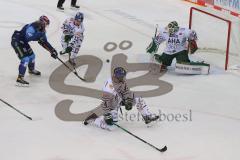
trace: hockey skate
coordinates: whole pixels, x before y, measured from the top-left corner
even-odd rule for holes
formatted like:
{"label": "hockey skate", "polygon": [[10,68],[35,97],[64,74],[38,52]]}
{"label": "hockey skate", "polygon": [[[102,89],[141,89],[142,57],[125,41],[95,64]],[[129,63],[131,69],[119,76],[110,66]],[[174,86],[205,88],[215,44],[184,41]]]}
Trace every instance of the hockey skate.
{"label": "hockey skate", "polygon": [[63,13],[64,9],[62,6],[57,6],[57,9],[58,11],[62,11]]}
{"label": "hockey skate", "polygon": [[29,86],[29,82],[25,81],[23,77],[22,76],[18,76],[17,80],[16,81],[16,86],[23,87],[28,87]]}
{"label": "hockey skate", "polygon": [[148,124],[159,119],[159,116],[155,115],[149,115],[147,116],[143,116],[143,118],[145,122],[145,124]]}
{"label": "hockey skate", "polygon": [[78,10],[80,9],[80,6],[76,5],[71,5],[71,9]]}
{"label": "hockey skate", "polygon": [[90,114],[84,121],[83,124],[86,125],[87,125],[93,121],[98,117],[95,113]]}
{"label": "hockey skate", "polygon": [[29,74],[39,76],[41,75],[41,72],[34,69],[35,70],[29,70]]}

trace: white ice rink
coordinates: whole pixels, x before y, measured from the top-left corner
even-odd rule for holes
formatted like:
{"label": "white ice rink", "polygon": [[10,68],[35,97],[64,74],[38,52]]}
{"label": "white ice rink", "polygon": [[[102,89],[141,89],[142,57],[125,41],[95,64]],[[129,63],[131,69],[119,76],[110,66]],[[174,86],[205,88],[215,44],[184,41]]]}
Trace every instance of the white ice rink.
{"label": "white ice rink", "polygon": [[[113,62],[121,62],[124,55],[128,57],[127,63],[148,63],[148,56],[144,51],[150,42],[155,29],[155,23],[164,26],[175,19],[182,27],[188,27],[189,9],[193,4],[178,0],[77,0],[82,12],[85,14],[84,24],[86,29],[84,42],[79,53],[79,60],[84,63],[84,58],[97,59],[100,67],[96,80],[90,76],[91,82],[83,82],[70,73],[64,80],[59,69],[66,70],[59,61],[52,59],[47,51],[34,42],[31,45],[36,55],[36,68],[42,72],[42,77],[34,77],[26,73],[25,79],[30,82],[30,87],[26,88],[15,87],[15,83],[18,72],[19,61],[10,44],[11,36],[14,30],[19,30],[23,25],[34,21],[43,14],[48,16],[50,20],[50,25],[47,31],[48,40],[57,50],[61,50],[60,38],[61,34],[60,26],[67,17],[74,15],[75,11],[71,10],[69,1],[64,2],[65,12],[56,11],[57,0],[0,0],[0,98],[6,101],[33,118],[35,121],[30,121],[0,101],[0,160],[236,160],[240,159],[240,74],[233,74],[215,66],[214,57],[209,61],[213,67],[208,75],[189,76],[176,74],[171,70],[156,79],[161,81],[160,89],[169,89],[164,93],[155,93],[155,96],[149,96],[144,93],[155,89],[159,86],[146,85],[148,80],[157,76],[153,74],[146,79],[138,79],[139,83],[146,83],[142,85],[131,88],[143,95],[152,112],[166,114],[167,118],[162,115],[162,121],[149,128],[138,118],[136,108],[126,114],[123,108],[124,117],[118,122],[121,126],[152,144],[160,148],[167,144],[168,149],[165,153],[161,153],[121,130],[117,128],[111,132],[90,126],[83,126],[80,113],[92,110],[98,106],[100,102],[98,97],[104,81],[110,76],[111,67]],[[71,115],[64,120],[57,116],[59,102],[73,102],[70,108]],[[127,76],[128,80],[146,74],[145,70],[136,72],[130,72]],[[116,49],[110,52],[104,51],[104,46],[110,42],[117,44]],[[86,66],[76,68],[81,76],[85,76]],[[56,90],[63,82],[66,88],[72,91],[66,91],[61,88]],[[67,56],[61,56],[60,58],[67,62]],[[158,53],[162,52],[163,46],[161,46]],[[133,45],[127,48],[130,43]],[[182,116],[177,118],[172,116]],[[105,62],[109,59],[110,63]],[[119,45],[124,41],[123,45]]]}

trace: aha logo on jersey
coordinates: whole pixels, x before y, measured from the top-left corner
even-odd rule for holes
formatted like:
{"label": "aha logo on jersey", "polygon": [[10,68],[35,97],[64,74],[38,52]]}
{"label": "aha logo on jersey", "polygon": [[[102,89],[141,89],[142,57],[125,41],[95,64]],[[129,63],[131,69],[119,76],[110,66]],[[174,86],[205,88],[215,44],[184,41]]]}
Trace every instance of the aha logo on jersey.
{"label": "aha logo on jersey", "polygon": [[168,42],[169,43],[176,44],[180,44],[180,40],[177,38],[173,37],[169,37]]}

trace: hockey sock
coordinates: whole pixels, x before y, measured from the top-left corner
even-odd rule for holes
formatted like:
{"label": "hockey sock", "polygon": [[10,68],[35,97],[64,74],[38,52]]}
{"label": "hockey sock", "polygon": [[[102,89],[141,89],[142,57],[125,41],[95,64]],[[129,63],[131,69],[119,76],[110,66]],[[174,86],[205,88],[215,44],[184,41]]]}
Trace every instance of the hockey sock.
{"label": "hockey sock", "polygon": [[34,62],[30,62],[28,65],[29,70],[33,71],[35,68],[35,63]]}
{"label": "hockey sock", "polygon": [[20,63],[19,68],[19,75],[20,75],[24,76],[26,71],[26,66],[24,64]]}

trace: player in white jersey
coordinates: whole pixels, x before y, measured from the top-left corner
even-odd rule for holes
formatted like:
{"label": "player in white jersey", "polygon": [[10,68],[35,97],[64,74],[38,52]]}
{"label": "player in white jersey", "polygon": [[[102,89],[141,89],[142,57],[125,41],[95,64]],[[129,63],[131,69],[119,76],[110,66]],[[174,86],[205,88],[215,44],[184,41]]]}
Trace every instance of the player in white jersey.
{"label": "player in white jersey", "polygon": [[84,16],[83,13],[79,12],[77,12],[77,14],[73,17],[65,20],[61,28],[63,33],[62,32],[61,42],[63,49],[60,53],[62,55],[66,53],[70,54],[69,55],[69,61],[74,67],[76,64],[76,58],[81,46],[81,44],[84,38],[84,36],[83,34],[85,29],[83,23]]}
{"label": "player in white jersey", "polygon": [[120,67],[116,67],[113,72],[113,73],[112,77],[107,80],[103,88],[103,91],[102,102],[100,106],[104,112],[104,114],[103,115],[98,117],[95,113],[91,114],[84,122],[85,125],[91,124],[106,130],[110,130],[114,129],[113,124],[118,122],[118,110],[119,110],[121,106],[125,106],[126,111],[127,110],[131,110],[133,106],[137,105],[136,106],[138,110],[142,116],[146,124],[148,124],[153,121],[155,121],[160,117],[156,115],[155,115],[150,112],[148,107],[145,102],[141,97],[135,97],[134,92],[130,91],[128,87],[125,79],[126,75],[126,72],[124,68]]}
{"label": "player in white jersey", "polygon": [[[159,34],[153,38],[153,40],[147,49],[147,52],[151,54],[156,53],[160,44],[166,41],[166,46],[163,53],[161,55],[157,54],[154,54],[155,59],[160,63],[161,63],[161,70],[165,70],[167,67],[171,65],[174,58],[176,58],[176,63],[179,64],[183,64],[188,66],[186,67],[192,66],[201,66],[199,67],[205,66],[209,71],[209,64],[208,64],[201,62],[191,62],[188,56],[189,48],[192,55],[198,48],[196,42],[197,38],[198,40],[196,32],[187,28],[183,28],[179,27],[177,22],[175,21],[174,21],[169,23],[167,27],[159,29]],[[191,67],[189,68],[192,69]]]}

